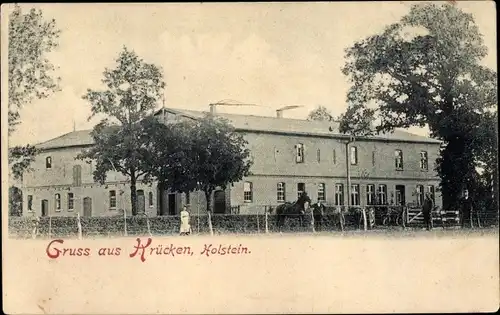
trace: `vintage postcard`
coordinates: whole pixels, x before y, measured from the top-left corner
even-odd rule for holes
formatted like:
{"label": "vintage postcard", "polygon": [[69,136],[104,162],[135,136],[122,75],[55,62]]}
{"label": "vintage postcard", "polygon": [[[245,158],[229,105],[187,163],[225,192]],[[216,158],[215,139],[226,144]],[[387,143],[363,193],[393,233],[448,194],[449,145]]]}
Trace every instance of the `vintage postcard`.
{"label": "vintage postcard", "polygon": [[500,306],[499,259],[497,64],[495,3],[487,1],[407,2],[351,2],[169,3],[40,3],[2,4],[2,231],[3,311],[8,314],[191,314],[493,312]]}

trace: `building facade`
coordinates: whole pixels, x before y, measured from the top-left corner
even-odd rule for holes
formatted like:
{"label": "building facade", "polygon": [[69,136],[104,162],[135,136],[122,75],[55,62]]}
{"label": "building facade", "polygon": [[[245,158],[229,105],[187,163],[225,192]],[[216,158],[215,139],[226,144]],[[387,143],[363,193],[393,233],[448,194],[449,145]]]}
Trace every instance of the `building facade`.
{"label": "building facade", "polygon": [[[332,205],[370,205],[378,201],[388,204],[422,204],[425,192],[432,192],[437,206],[442,206],[441,196],[437,191],[439,179],[434,169],[434,163],[439,154],[440,142],[401,131],[383,135],[359,139],[346,145],[346,137],[338,132],[338,124],[330,122],[321,122],[292,119],[211,113],[227,120],[246,138],[254,162],[251,169],[251,175],[223,190],[215,190],[213,208],[215,213],[263,213],[265,206],[275,206],[286,201],[295,201],[300,193],[306,191],[313,200]],[[126,177],[118,173],[109,172],[104,185],[93,182],[94,165],[75,159],[83,149],[92,145],[91,131],[76,131],[37,145],[41,151],[32,166],[33,171],[24,174],[22,188],[23,194],[23,215],[73,216],[78,213],[83,216],[102,216],[123,215],[122,208],[130,214],[130,187]],[[149,185],[137,182],[138,210],[150,216],[178,214],[183,205],[188,205],[192,214],[206,214],[206,201],[203,193],[195,192],[184,194],[160,191],[155,182]],[[164,108],[155,114],[162,121],[181,119],[198,119],[207,113]],[[347,187],[347,166],[350,170],[351,187],[349,195]]]}

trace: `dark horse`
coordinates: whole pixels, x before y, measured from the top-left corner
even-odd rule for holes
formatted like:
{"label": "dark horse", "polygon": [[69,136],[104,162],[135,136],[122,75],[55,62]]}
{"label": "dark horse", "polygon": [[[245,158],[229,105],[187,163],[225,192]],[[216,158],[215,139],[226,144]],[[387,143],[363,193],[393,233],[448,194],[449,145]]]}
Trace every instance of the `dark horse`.
{"label": "dark horse", "polygon": [[300,225],[302,228],[306,213],[305,212],[305,205],[306,201],[309,205],[311,202],[311,200],[305,191],[298,199],[297,201],[293,203],[287,202],[276,207],[277,225],[278,229],[280,233],[286,218],[298,218],[300,221]]}

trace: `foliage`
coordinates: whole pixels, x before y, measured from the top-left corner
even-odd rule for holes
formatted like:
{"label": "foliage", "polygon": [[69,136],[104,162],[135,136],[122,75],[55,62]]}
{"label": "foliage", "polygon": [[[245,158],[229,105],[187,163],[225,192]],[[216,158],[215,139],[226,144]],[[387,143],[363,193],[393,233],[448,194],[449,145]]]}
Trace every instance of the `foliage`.
{"label": "foliage", "polygon": [[330,112],[326,107],[322,106],[318,106],[318,107],[311,111],[308,115],[307,120],[322,121],[333,121],[334,119],[333,115]]}
{"label": "foliage", "polygon": [[345,113],[341,114],[340,118],[339,131],[342,133],[350,135],[356,137],[373,135],[374,131],[372,126],[374,119],[375,110],[367,107],[357,104],[348,107]]}
{"label": "foliage", "polygon": [[486,56],[487,50],[471,14],[465,13],[452,4],[432,4],[426,3],[412,6],[411,11],[397,23],[388,26],[384,31],[356,43],[346,51],[347,62],[343,70],[352,83],[347,99],[350,105],[360,110],[371,105],[375,105],[380,121],[375,131],[391,131],[397,128],[406,128],[411,126],[428,127],[432,137],[444,141],[437,169],[442,179],[441,188],[446,203],[453,203],[463,186],[472,184],[475,176],[475,168],[478,164],[478,152],[483,151],[486,144],[480,136],[480,125],[486,114],[496,105],[497,91],[496,73],[480,64],[481,59]]}
{"label": "foliage", "polygon": [[104,183],[107,173],[114,170],[128,177],[130,181],[132,213],[137,215],[137,200],[136,183],[139,178],[145,181],[150,181],[150,175],[140,166],[148,156],[151,149],[149,137],[144,131],[147,125],[151,123],[151,116],[156,105],[161,96],[165,85],[162,79],[161,69],[154,65],[146,63],[133,52],[124,47],[117,60],[115,69],[105,69],[103,83],[108,89],[101,91],[90,90],[82,97],[91,104],[91,118],[98,114],[103,114],[108,116],[93,128],[91,133],[95,144],[92,148],[83,151],[76,158],[89,161],[96,160],[96,167],[93,175],[96,182]]}
{"label": "foliage", "polygon": [[9,148],[9,152],[8,161],[11,166],[11,171],[14,179],[20,179],[25,171],[31,171],[30,165],[35,159],[36,155],[38,151],[34,146],[26,145],[28,146],[17,146]]}
{"label": "foliage", "polygon": [[18,216],[22,215],[22,192],[18,187],[12,186],[10,187],[9,188],[9,216]]}
{"label": "foliage", "polygon": [[51,52],[57,46],[57,42],[60,32],[56,27],[55,20],[46,21],[41,10],[32,9],[24,15],[19,5],[15,5],[13,12],[9,16],[8,72],[9,102],[8,123],[9,121],[9,133],[14,130],[20,119],[19,111],[23,105],[29,103],[36,98],[40,99],[48,97],[50,93],[58,90],[58,84],[59,78],[53,78],[54,65],[47,58],[47,54]]}

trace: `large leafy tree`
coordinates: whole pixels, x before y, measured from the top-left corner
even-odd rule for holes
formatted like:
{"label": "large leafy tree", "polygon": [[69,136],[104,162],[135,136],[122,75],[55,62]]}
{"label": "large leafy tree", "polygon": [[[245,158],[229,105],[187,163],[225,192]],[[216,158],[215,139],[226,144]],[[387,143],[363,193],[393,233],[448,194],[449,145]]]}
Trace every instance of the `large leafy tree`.
{"label": "large leafy tree", "polygon": [[90,90],[82,97],[91,104],[91,114],[90,118],[100,113],[107,117],[94,127],[92,134],[95,144],[92,148],[82,151],[78,158],[84,160],[94,160],[96,165],[94,173],[94,180],[101,183],[105,182],[108,171],[116,171],[128,177],[130,181],[132,215],[137,214],[137,196],[136,185],[138,180],[149,181],[150,177],[148,171],[144,170],[141,166],[147,158],[151,149],[149,135],[145,133],[146,127],[152,123],[150,118],[163,92],[164,86],[161,69],[155,65],[144,62],[136,53],[124,47],[116,61],[116,68],[112,69],[105,68],[103,83],[107,88],[103,90]]}
{"label": "large leafy tree", "polygon": [[[9,15],[8,34],[8,111],[9,136],[13,133],[20,122],[20,116],[19,112],[23,106],[30,103],[34,100],[46,98],[54,92],[59,90],[59,82],[60,78],[56,78],[54,74],[55,66],[48,60],[47,55],[58,45],[57,41],[60,33],[56,26],[55,20],[46,20],[41,10],[30,9],[28,13],[23,13],[21,7],[16,4]],[[17,146],[9,149],[9,160],[14,178],[18,179],[29,166],[34,159],[37,152],[33,146]]]}
{"label": "large leafy tree", "polygon": [[314,109],[308,114],[307,120],[322,121],[333,121],[334,117],[331,113],[326,107],[322,106],[319,106]]}
{"label": "large leafy tree", "polygon": [[161,187],[170,189],[174,191],[187,193],[196,190],[202,191],[206,198],[206,205],[210,230],[212,232],[211,214],[212,210],[212,192],[218,188],[226,189],[229,184],[239,181],[245,176],[249,176],[249,170],[252,164],[250,158],[250,152],[246,147],[247,143],[243,136],[235,131],[233,127],[225,120],[208,115],[205,117],[194,120],[186,120],[168,124],[162,128],[154,127],[149,133],[152,137],[155,149],[151,152],[151,158],[146,162],[150,163],[151,174],[156,177]]}
{"label": "large leafy tree", "polygon": [[349,105],[360,109],[371,107],[376,108],[380,122],[376,127],[376,131],[391,131],[396,128],[406,128],[411,126],[428,127],[432,136],[443,141],[440,157],[437,162],[437,169],[442,179],[441,184],[445,204],[452,206],[463,188],[471,185],[475,177],[479,154],[486,144],[483,137],[478,137],[480,123],[487,113],[496,106],[497,88],[496,72],[481,65],[480,61],[486,56],[487,50],[472,15],[462,11],[454,5],[449,3],[441,4],[426,3],[412,6],[410,12],[397,23],[390,25],[382,32],[357,42],[346,50],[347,63],[343,69],[344,74],[348,76],[352,84],[348,94]]}

